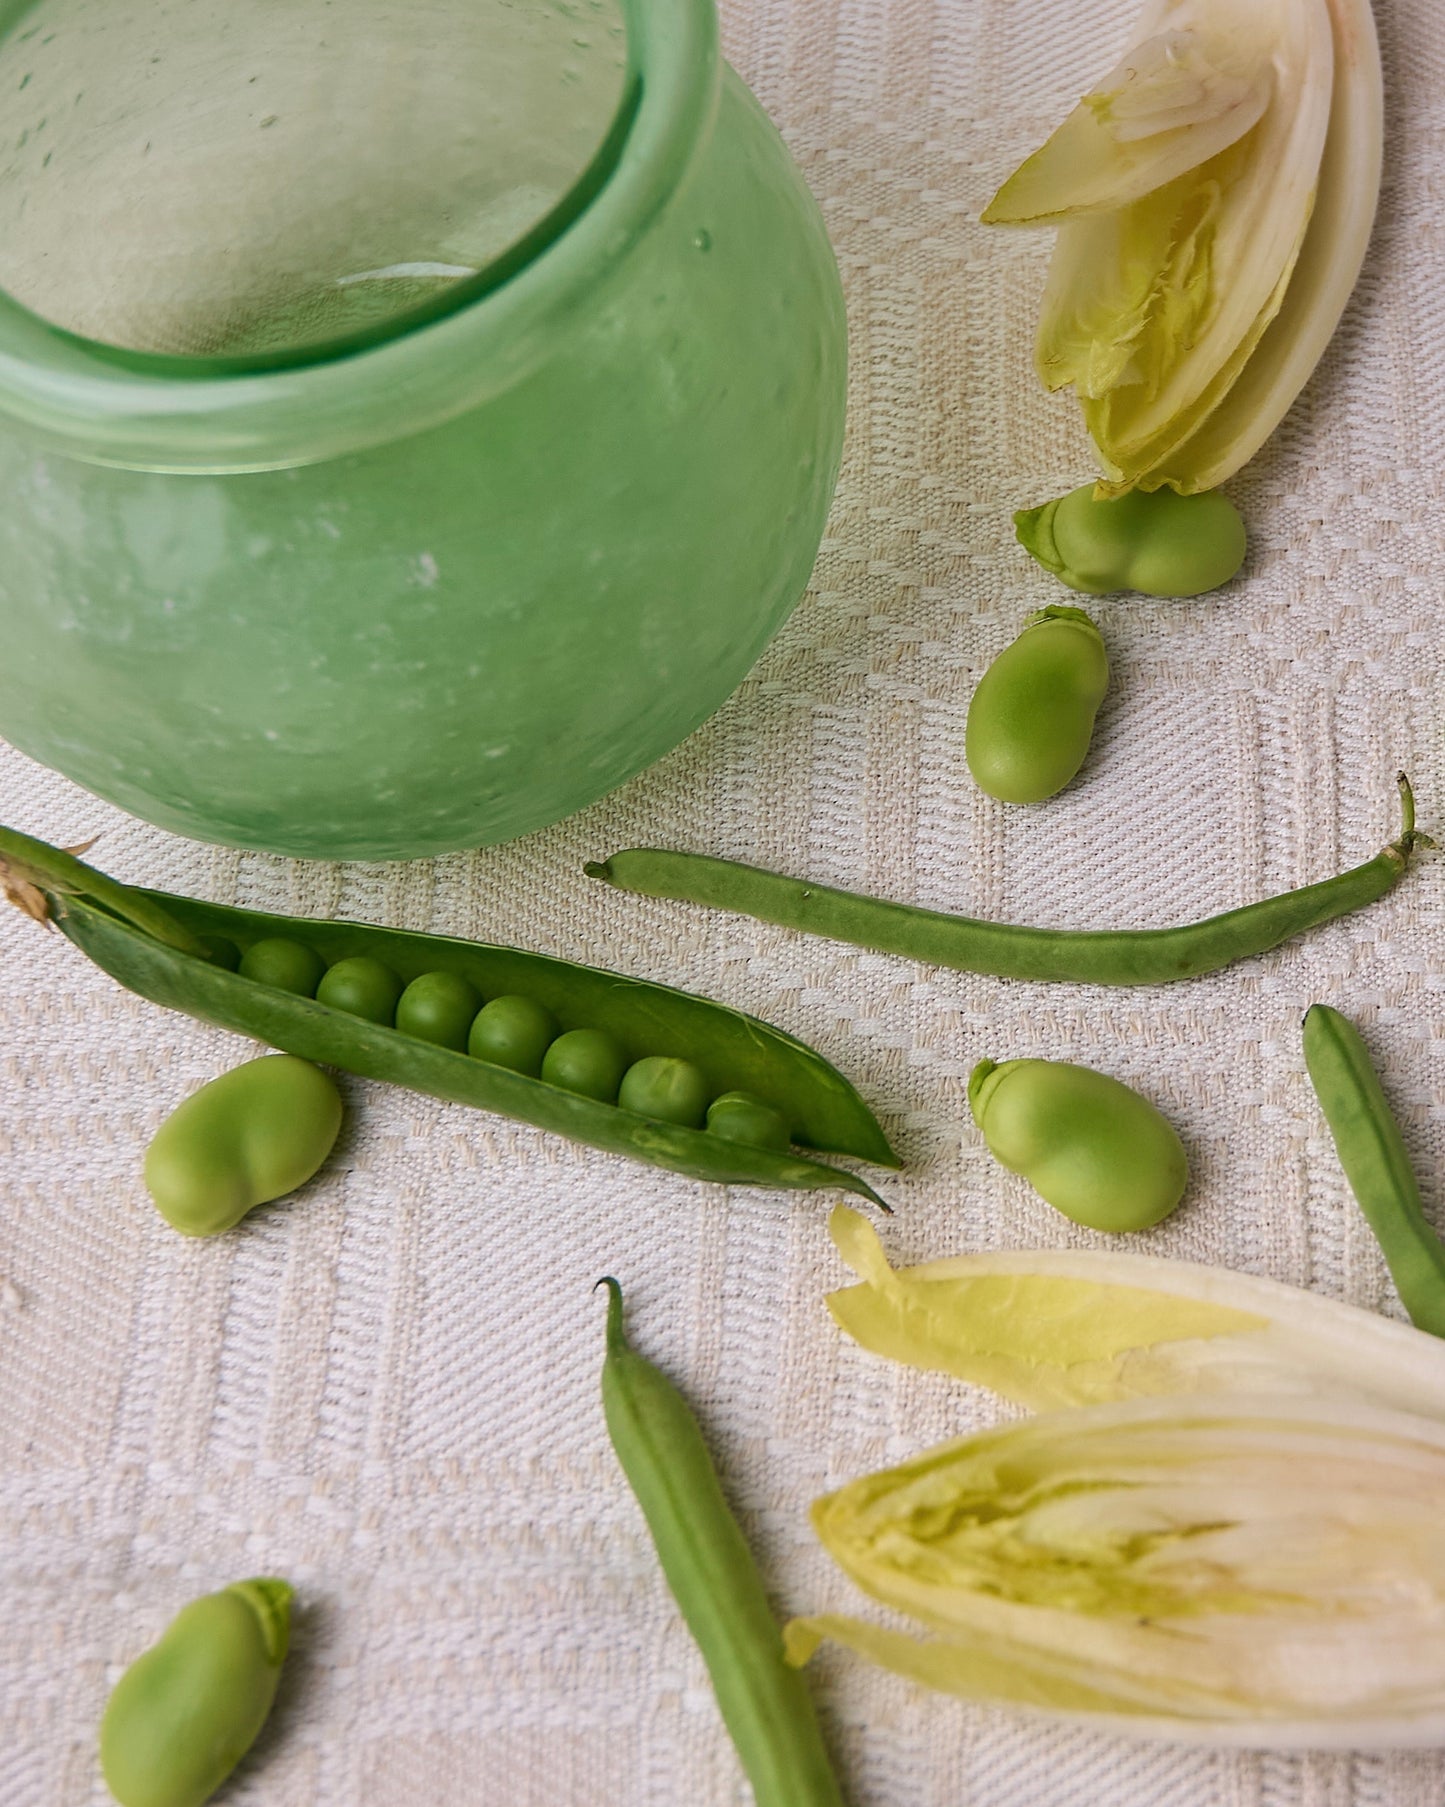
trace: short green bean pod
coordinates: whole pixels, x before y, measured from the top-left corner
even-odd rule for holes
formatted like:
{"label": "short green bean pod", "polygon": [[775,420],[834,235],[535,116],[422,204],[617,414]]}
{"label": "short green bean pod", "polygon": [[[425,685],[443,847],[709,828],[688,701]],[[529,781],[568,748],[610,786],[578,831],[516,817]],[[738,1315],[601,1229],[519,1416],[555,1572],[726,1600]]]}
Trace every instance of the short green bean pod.
{"label": "short green bean pod", "polygon": [[[710,1181],[801,1189],[847,1189],[882,1204],[863,1178],[812,1157],[814,1149],[895,1167],[899,1164],[874,1116],[840,1073],[804,1044],[757,1019],[677,990],[519,950],[345,922],[311,921],[254,912],[122,886],[62,850],[0,828],[0,888],[32,916],[51,922],[116,980],[152,1001],[250,1036],[307,1060],[496,1112],[653,1165]],[[604,1083],[579,1084],[575,1041],[554,1056],[551,1080],[541,1071],[553,1047],[580,1029],[601,1033],[622,1063],[617,1077],[660,1060],[675,1084],[671,1097],[635,1089],[613,1102]],[[779,1149],[712,1133],[704,1124],[708,1102],[740,1089],[764,1101],[784,1121],[791,1146]],[[461,1014],[471,995],[483,1001],[467,1027],[469,1041],[503,1017],[515,1040],[507,1047],[489,1041],[485,1057],[458,1048]],[[379,967],[398,1019],[372,1021],[373,1003],[353,985],[358,975],[375,980]],[[345,968],[345,1002],[327,1001],[322,976]],[[238,970],[206,957],[220,941],[239,951]],[[274,983],[256,978],[256,948],[274,965]],[[314,967],[313,997],[296,988]]]}
{"label": "short green bean pod", "polygon": [[724,1495],[705,1440],[686,1399],[661,1371],[631,1349],[624,1334],[622,1293],[617,1281],[608,1277],[609,1304],[602,1393],[606,1422],[615,1452],[647,1522],[666,1581],[707,1666],[718,1705],[752,1789],[756,1807],[844,1807],[805,1679],[784,1660],[782,1635],[752,1553]]}
{"label": "short green bean pod", "polygon": [[144,1168],[146,1185],[162,1217],[174,1228],[189,1236],[211,1236],[230,1229],[255,1206],[283,1197],[310,1180],[330,1154],[342,1121],[342,1103],[334,1082],[316,1066],[289,1054],[260,1057],[222,1074],[185,1100],[160,1126],[147,1149]]}
{"label": "short green bean pod", "polygon": [[1147,492],[1135,489],[1113,497],[1099,497],[1092,482],[1038,508],[1016,512],[1014,519],[1018,539],[1037,561],[1072,589],[1095,595],[1128,590],[1159,598],[1188,598],[1220,587],[1239,571],[1247,549],[1243,520],[1229,499],[1218,490],[1185,496],[1167,488]]}
{"label": "short green bean pod", "polygon": [[968,1088],[971,1112],[993,1155],[1010,1171],[1023,1175],[1047,1203],[1082,1226],[1113,1233],[1139,1230],[1158,1223],[1177,1206],[1187,1183],[1187,1158],[1177,1133],[1152,1103],[1116,1079],[1080,1065],[1021,1058],[999,1064],[985,1059],[975,1067]]}
{"label": "short green bean pod", "polygon": [[120,1807],[200,1807],[223,1783],[253,1743],[271,1709],[289,1642],[291,1586],[278,1579],[257,1577],[196,1599],[181,1610],[158,1641],[125,1670],[111,1694],[100,1727],[100,1758],[105,1781]]}
{"label": "short green bean pod", "polygon": [[994,660],[977,685],[969,707],[965,737],[965,757],[976,784],[989,796],[1010,803],[1038,803],[1060,792],[1076,775],[1089,749],[1096,713],[1108,687],[1109,667],[1103,641],[1093,620],[1081,609],[1051,605],[1029,616],[1021,633]]}
{"label": "short green bean pod", "polygon": [[1307,1068],[1348,1183],[1381,1249],[1403,1305],[1415,1326],[1437,1336],[1445,1336],[1445,1246],[1429,1221],[1404,1141],[1357,1026],[1332,1007],[1315,1003],[1304,1016],[1303,1045]]}

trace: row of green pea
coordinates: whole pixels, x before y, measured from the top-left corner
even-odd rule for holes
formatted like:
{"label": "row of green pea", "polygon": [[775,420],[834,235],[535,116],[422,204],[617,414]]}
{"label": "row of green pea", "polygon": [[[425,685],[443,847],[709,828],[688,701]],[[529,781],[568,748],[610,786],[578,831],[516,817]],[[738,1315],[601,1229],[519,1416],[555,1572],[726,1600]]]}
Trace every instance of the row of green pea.
{"label": "row of green pea", "polygon": [[269,937],[243,951],[213,938],[207,946],[212,961],[250,980],[305,997],[407,1035],[540,1080],[561,1089],[659,1121],[705,1131],[726,1140],[765,1148],[786,1149],[792,1128],[776,1109],[749,1093],[734,1090],[712,1098],[705,1075],[692,1060],[652,1054],[630,1062],[619,1041],[606,1030],[582,1027],[564,1031],[551,1012],[531,997],[507,993],[485,1001],[472,982],[455,972],[429,971],[406,983],[383,962],[370,955],[345,957],[328,967],[315,949],[288,937]]}

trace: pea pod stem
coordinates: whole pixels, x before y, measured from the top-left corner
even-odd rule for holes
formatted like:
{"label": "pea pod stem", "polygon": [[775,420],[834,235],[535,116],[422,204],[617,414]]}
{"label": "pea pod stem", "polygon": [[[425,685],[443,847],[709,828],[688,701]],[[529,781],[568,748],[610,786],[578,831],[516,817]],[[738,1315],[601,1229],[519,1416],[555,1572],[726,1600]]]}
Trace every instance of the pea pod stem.
{"label": "pea pod stem", "polygon": [[1351,1189],[1381,1249],[1402,1303],[1416,1328],[1445,1337],[1445,1246],[1429,1223],[1406,1148],[1366,1046],[1355,1024],[1328,1005],[1314,1004],[1304,1017],[1303,1042],[1307,1070]]}
{"label": "pea pod stem", "polygon": [[801,1673],[784,1661],[782,1636],[754,1557],[728,1504],[696,1418],[680,1392],[659,1369],[632,1350],[625,1337],[621,1286],[610,1275],[596,1284],[609,1290],[602,1396],[610,1440],[647,1523],[667,1583],[706,1664],[722,1716],[753,1789],[757,1807],[843,1807],[843,1798],[825,1748],[812,1699]]}
{"label": "pea pod stem", "polygon": [[1403,822],[1399,836],[1372,859],[1332,878],[1187,925],[1147,930],[1049,930],[998,923],[919,908],[790,878],[745,864],[705,856],[647,848],[628,849],[584,868],[588,875],[630,892],[737,912],[766,922],[943,967],[1011,979],[1123,986],[1161,984],[1207,974],[1268,950],[1307,930],[1367,906],[1387,894],[1402,877],[1416,848],[1434,844],[1414,827],[1414,797],[1403,773],[1398,776]]}
{"label": "pea pod stem", "polygon": [[[806,1044],[751,1016],[678,990],[510,948],[358,924],[282,917],[122,886],[63,852],[6,829],[0,836],[6,889],[29,915],[52,924],[118,982],[153,1002],[250,1036],[309,1061],[498,1113],[644,1163],[717,1183],[850,1191],[888,1208],[864,1179],[806,1153],[812,1149],[898,1166],[881,1127],[848,1081]],[[328,968],[360,957],[378,961],[403,981],[448,970],[489,998],[522,993],[550,1011],[562,1028],[606,1027],[633,1059],[663,1050],[696,1063],[716,1096],[739,1088],[772,1102],[783,1113],[798,1148],[758,1147],[640,1114],[421,1039],[333,1005],[234,972],[204,956],[206,941],[224,941],[243,951],[275,937],[301,942]]]}

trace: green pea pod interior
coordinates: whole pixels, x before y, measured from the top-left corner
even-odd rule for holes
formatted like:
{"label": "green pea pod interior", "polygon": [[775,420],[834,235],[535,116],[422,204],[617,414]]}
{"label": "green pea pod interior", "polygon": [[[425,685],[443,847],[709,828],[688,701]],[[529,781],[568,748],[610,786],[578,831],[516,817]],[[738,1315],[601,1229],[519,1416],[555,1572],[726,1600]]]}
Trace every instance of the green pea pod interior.
{"label": "green pea pod interior", "polygon": [[806,1045],[751,1016],[668,987],[509,948],[358,924],[277,916],[127,887],[119,904],[108,893],[103,903],[80,889],[70,861],[64,885],[52,892],[45,882],[45,845],[0,829],[0,862],[46,895],[50,917],[70,940],[122,985],[153,1002],[242,1033],[309,1060],[494,1112],[697,1179],[795,1189],[841,1188],[882,1203],[862,1178],[796,1153],[759,1148],[647,1118],[406,1035],[310,999],[263,986],[184,951],[151,933],[152,912],[161,911],[187,937],[224,937],[243,950],[265,937],[287,936],[312,946],[327,963],[368,954],[387,964],[405,983],[428,971],[447,970],[469,979],[486,998],[515,992],[534,998],[555,1015],[562,1029],[604,1028],[619,1040],[630,1060],[660,1053],[684,1057],[700,1067],[715,1095],[743,1089],[772,1104],[788,1122],[796,1144],[892,1167],[900,1165],[876,1119],[843,1076]]}

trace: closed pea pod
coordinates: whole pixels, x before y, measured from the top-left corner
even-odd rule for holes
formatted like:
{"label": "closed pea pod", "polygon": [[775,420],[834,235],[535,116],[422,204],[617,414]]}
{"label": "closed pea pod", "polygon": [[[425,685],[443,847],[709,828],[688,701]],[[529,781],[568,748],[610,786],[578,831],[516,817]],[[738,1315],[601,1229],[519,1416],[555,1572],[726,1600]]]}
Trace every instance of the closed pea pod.
{"label": "closed pea pod", "polygon": [[1213,590],[1230,580],[1241,567],[1247,550],[1244,523],[1231,502],[1218,490],[1184,496],[1167,487],[1147,492],[1135,489],[1116,496],[1098,496],[1092,482],[1036,509],[1020,511],[1014,516],[1018,540],[1038,561],[1073,589],[1094,595],[1130,589],[1160,599],[1187,598]]}
{"label": "closed pea pod", "polygon": [[799,1671],[784,1662],[782,1635],[752,1553],[727,1502],[698,1423],[682,1394],[663,1373],[632,1350],[625,1339],[621,1288],[608,1277],[607,1351],[601,1380],[604,1411],[611,1442],[648,1525],[665,1578],[708,1669],[720,1711],[753,1790],[756,1807],[842,1807],[842,1795],[827,1754],[810,1693]]}
{"label": "closed pea pod", "polygon": [[1415,827],[1414,799],[1407,779],[1399,774],[1402,830],[1376,857],[1334,877],[1195,922],[1166,928],[1105,930],[1046,929],[977,919],[862,895],[727,860],[656,848],[632,848],[585,866],[587,874],[625,891],[735,911],[778,925],[941,966],[1007,978],[1121,986],[1167,983],[1214,971],[1270,949],[1311,928],[1358,910],[1387,895],[1405,874],[1416,850],[1434,844]]}
{"label": "closed pea pod", "polygon": [[271,1708],[289,1643],[291,1586],[275,1578],[256,1578],[192,1601],[176,1616],[158,1642],[129,1665],[110,1695],[100,1729],[100,1756],[105,1782],[121,1807],[199,1807],[220,1787],[253,1743]]}
{"label": "closed pea pod", "polygon": [[1143,1229],[1161,1221],[1177,1206],[1187,1183],[1187,1160],[1177,1132],[1147,1099],[1112,1077],[1075,1064],[1022,1058],[998,1064],[985,1059],[975,1067],[968,1088],[971,1112],[993,1155],[1010,1171],[1023,1175],[1047,1203],[1080,1225],[1111,1233]]}
{"label": "closed pea pod", "polygon": [[1445,1337],[1445,1247],[1427,1219],[1408,1153],[1362,1037],[1353,1023],[1328,1005],[1314,1004],[1304,1016],[1303,1039],[1306,1067],[1351,1189],[1383,1253],[1402,1303],[1417,1328]]}
{"label": "closed pea pod", "polygon": [[261,1057],[227,1072],[186,1099],[158,1129],[145,1153],[145,1183],[160,1213],[172,1227],[190,1236],[211,1236],[230,1229],[254,1207],[287,1195],[312,1178],[331,1152],[341,1125],[342,1103],[334,1083],[312,1063],[284,1054]]}
{"label": "closed pea pod", "polygon": [[[0,891],[38,921],[52,924],[107,972],[141,996],[317,1062],[506,1116],[645,1163],[708,1181],[804,1189],[842,1189],[882,1202],[862,1178],[813,1157],[815,1149],[898,1166],[880,1125],[844,1077],[805,1044],[756,1018],[672,988],[518,949],[366,925],[282,917],[122,886],[60,849],[0,827]],[[247,976],[245,967],[257,946],[278,941],[299,948],[317,973],[360,956],[379,962],[406,985],[443,973],[460,984],[443,986],[453,1007],[469,988],[479,998],[522,1000],[543,1032],[532,1045],[538,1069],[550,1043],[574,1029],[605,1031],[633,1064],[660,1047],[697,1069],[704,1090],[696,1127],[631,1111],[456,1048]],[[796,1151],[755,1146],[708,1133],[701,1125],[708,1100],[740,1088],[774,1105],[789,1123]],[[204,957],[214,937],[242,950],[241,970],[232,971]]]}
{"label": "closed pea pod", "polygon": [[1051,606],[1029,617],[1021,634],[994,660],[976,687],[968,712],[965,740],[966,759],[976,783],[987,794],[1003,802],[1039,803],[1063,789],[1079,771],[1090,745],[1096,714],[1110,678],[1107,655],[1095,624],[1081,609]]}

